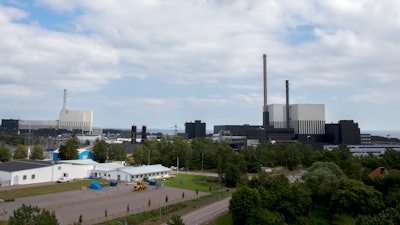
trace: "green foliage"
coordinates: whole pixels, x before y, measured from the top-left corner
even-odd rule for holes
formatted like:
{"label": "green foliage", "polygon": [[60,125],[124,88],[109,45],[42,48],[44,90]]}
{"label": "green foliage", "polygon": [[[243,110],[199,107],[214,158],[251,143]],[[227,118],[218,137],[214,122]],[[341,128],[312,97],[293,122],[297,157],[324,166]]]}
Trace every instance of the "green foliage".
{"label": "green foliage", "polygon": [[19,225],[23,224],[36,225],[58,225],[59,223],[55,215],[54,211],[50,212],[45,209],[40,209],[39,207],[35,206],[28,205],[22,204],[19,208],[15,209],[8,222],[9,225]]}
{"label": "green foliage", "polygon": [[171,219],[171,221],[170,219],[167,223],[167,225],[185,225],[185,224],[180,216],[176,215],[173,215]]}
{"label": "green foliage", "polygon": [[290,185],[287,178],[282,175],[274,176],[268,175],[265,173],[261,173],[250,181],[249,182],[249,186],[245,186],[241,188],[235,193],[232,196],[230,207],[230,212],[232,216],[234,224],[279,224],[292,223],[301,217],[307,216],[312,206],[312,201],[306,188],[301,184]]}
{"label": "green foliage", "polygon": [[306,185],[309,189],[311,191],[311,195],[314,201],[318,203],[328,204],[330,200],[331,195],[335,192],[336,188],[340,181],[344,177],[343,173],[337,165],[331,162],[315,162],[309,169],[308,167],[308,172],[303,175],[303,179]]}
{"label": "green foliage", "polygon": [[27,150],[25,146],[21,144],[19,144],[15,150],[14,152],[13,159],[26,159],[28,156]]}
{"label": "green foliage", "polygon": [[356,225],[383,225],[381,224],[390,225],[396,225],[400,224],[400,205],[399,203],[396,207],[388,208],[384,210],[378,214],[373,216],[370,215],[366,216],[359,216],[356,221]]}
{"label": "green foliage", "polygon": [[125,160],[126,156],[125,148],[120,144],[111,144],[113,145],[109,145],[109,159],[112,160],[121,161]]}
{"label": "green foliage", "polygon": [[3,162],[10,161],[12,157],[12,155],[10,149],[5,146],[4,142],[2,142],[0,148],[0,161]]}
{"label": "green foliage", "polygon": [[246,168],[247,172],[252,173],[257,173],[260,167],[260,162],[258,159],[254,148],[250,147],[246,147],[245,149],[240,152],[244,157],[244,159],[246,163]]}
{"label": "green foliage", "polygon": [[350,179],[342,179],[337,188],[335,192],[332,196],[330,204],[330,212],[333,214],[337,213],[342,214],[347,214],[355,216],[359,215],[372,214],[381,210],[384,206],[381,193],[370,186],[365,185],[365,184],[358,180]]}
{"label": "green foliage", "polygon": [[24,138],[26,138],[22,135],[7,135],[3,133],[0,133],[0,140],[6,143],[11,145],[16,146],[20,144],[24,145]]}
{"label": "green foliage", "polygon": [[389,150],[386,150],[382,157],[382,160],[384,164],[385,164],[388,169],[395,169],[400,170],[400,151],[398,151],[391,149],[387,149]]}
{"label": "green foliage", "polygon": [[104,163],[107,159],[108,154],[108,150],[109,146],[108,145],[104,140],[96,140],[95,145],[94,143],[93,151],[95,159],[97,162]]}
{"label": "green foliage", "polygon": [[62,159],[67,160],[71,160],[78,159],[78,153],[79,141],[76,135],[77,134],[72,134],[68,140],[67,141],[65,146],[60,146],[59,152],[60,150],[59,157]]}
{"label": "green foliage", "polygon": [[44,150],[41,146],[37,145],[36,144],[33,148],[33,150],[31,152],[30,159],[37,160],[37,159],[40,160],[44,159]]}
{"label": "green foliage", "polygon": [[232,194],[232,198],[230,201],[229,209],[232,216],[233,222],[234,225],[246,225],[248,220],[252,219],[253,221],[257,219],[252,217],[260,216],[259,211],[261,209],[261,200],[259,192],[255,189],[247,187],[243,187],[236,192]]}

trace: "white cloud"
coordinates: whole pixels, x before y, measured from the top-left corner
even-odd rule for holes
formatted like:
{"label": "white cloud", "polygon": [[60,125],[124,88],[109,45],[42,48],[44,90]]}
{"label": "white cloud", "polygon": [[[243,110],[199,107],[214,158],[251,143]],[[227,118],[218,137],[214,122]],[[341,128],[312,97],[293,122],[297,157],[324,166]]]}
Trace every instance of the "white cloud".
{"label": "white cloud", "polygon": [[[262,53],[268,53],[269,102],[281,102],[284,98],[284,80],[290,80],[292,90],[298,94],[292,98],[298,101],[313,102],[317,100],[346,99],[367,104],[381,104],[390,103],[378,99],[398,95],[397,87],[400,81],[399,70],[400,3],[396,0],[378,1],[289,1],[260,0],[250,1],[215,1],[178,0],[170,1],[152,0],[148,1],[50,0],[38,0],[34,5],[64,17],[57,31],[46,28],[40,18],[35,18],[29,6],[14,4],[15,8],[0,5],[0,90],[10,99],[21,100],[23,105],[29,103],[25,96],[34,96],[54,105],[57,99],[49,96],[65,88],[76,93],[86,93],[105,100],[103,93],[113,92],[109,89],[117,81],[138,79],[140,84],[157,81],[164,91],[158,96],[145,96],[144,88],[155,94],[160,89],[150,84],[137,86],[133,82],[127,96],[122,97],[121,101],[130,105],[138,103],[145,108],[142,112],[160,107],[165,112],[178,109],[185,113],[197,113],[185,108],[186,104],[192,105],[198,111],[210,105],[224,111],[235,110],[235,104],[241,103],[254,110],[261,105],[262,79]],[[93,101],[88,98],[87,103],[94,107],[124,108],[125,104]],[[193,93],[182,93],[180,97],[176,97],[180,89],[190,87]],[[130,109],[123,109],[128,113]]]}

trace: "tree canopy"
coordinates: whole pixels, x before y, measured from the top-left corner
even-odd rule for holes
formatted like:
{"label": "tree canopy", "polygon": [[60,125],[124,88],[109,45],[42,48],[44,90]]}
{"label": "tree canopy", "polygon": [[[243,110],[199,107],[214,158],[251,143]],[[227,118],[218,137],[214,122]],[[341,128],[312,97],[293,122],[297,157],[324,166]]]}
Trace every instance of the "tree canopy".
{"label": "tree canopy", "polygon": [[12,155],[10,149],[5,146],[4,142],[2,142],[0,146],[0,161],[3,162],[10,161],[12,159]]}
{"label": "tree canopy", "polygon": [[17,147],[14,152],[13,159],[26,159],[28,157],[28,153],[26,147],[24,145],[20,144],[18,145],[17,146]]}
{"label": "tree canopy", "polygon": [[19,208],[15,209],[13,213],[10,217],[8,223],[10,225],[19,225],[23,224],[32,225],[57,225],[59,224],[58,220],[55,215],[54,211],[52,212],[47,211],[49,210],[43,209],[38,208],[40,207],[22,204]]}

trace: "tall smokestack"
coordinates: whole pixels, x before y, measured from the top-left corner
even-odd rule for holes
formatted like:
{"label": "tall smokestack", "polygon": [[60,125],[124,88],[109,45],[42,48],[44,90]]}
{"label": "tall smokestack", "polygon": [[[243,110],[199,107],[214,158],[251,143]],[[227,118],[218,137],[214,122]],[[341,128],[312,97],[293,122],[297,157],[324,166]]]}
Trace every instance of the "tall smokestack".
{"label": "tall smokestack", "polygon": [[290,114],[289,105],[289,82],[290,81],[286,80],[286,127],[289,128],[290,128],[290,117],[289,112]]}
{"label": "tall smokestack", "polygon": [[267,112],[268,111],[267,100],[267,73],[266,56],[267,58],[266,54],[263,54],[263,82],[264,88],[263,86],[264,95],[264,99],[263,112]]}
{"label": "tall smokestack", "polygon": [[142,125],[142,140],[147,139],[147,135],[146,126],[144,125]]}
{"label": "tall smokestack", "polygon": [[67,89],[64,89],[63,104],[63,110],[66,110],[66,106],[67,96]]}
{"label": "tall smokestack", "polygon": [[134,124],[132,127],[131,125],[131,144],[135,144],[136,143],[137,133],[137,128]]}
{"label": "tall smokestack", "polygon": [[267,101],[267,69],[266,58],[267,58],[266,54],[263,54],[263,83],[264,97],[263,114],[263,126],[265,130],[269,125],[269,115]]}

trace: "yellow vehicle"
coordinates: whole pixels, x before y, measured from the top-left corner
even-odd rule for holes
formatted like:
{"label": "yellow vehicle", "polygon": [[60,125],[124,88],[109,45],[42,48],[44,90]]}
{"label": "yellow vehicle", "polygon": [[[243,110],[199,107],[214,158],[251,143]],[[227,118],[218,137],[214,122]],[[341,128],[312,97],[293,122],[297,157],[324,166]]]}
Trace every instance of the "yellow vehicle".
{"label": "yellow vehicle", "polygon": [[147,190],[147,186],[144,184],[140,182],[136,182],[138,183],[133,187],[133,191],[143,191]]}

